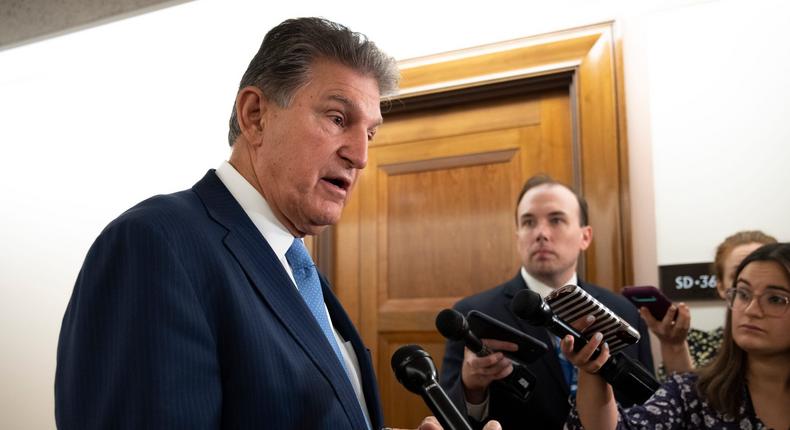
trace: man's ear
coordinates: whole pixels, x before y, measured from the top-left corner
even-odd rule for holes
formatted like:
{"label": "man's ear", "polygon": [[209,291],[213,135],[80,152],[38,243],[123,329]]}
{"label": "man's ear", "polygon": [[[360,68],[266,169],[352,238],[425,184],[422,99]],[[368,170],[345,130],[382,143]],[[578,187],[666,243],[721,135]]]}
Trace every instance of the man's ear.
{"label": "man's ear", "polygon": [[238,94],[236,100],[236,114],[241,133],[247,142],[253,145],[259,144],[261,140],[261,136],[264,126],[264,114],[267,108],[267,101],[259,88],[252,86],[248,86],[241,89]]}
{"label": "man's ear", "polygon": [[593,232],[592,227],[588,225],[589,226],[583,226],[581,230],[582,230],[582,234],[581,249],[583,251],[585,250],[590,246],[593,234]]}

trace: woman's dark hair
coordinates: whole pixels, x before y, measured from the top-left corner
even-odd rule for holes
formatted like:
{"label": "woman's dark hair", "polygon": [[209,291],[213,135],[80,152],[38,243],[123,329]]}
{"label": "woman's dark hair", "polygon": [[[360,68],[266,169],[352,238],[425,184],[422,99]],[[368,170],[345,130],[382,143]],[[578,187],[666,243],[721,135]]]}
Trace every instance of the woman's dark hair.
{"label": "woman's dark hair", "polygon": [[[697,391],[716,410],[733,418],[738,418],[738,412],[743,400],[741,387],[746,387],[746,375],[747,354],[741,347],[734,342],[732,334],[732,309],[727,310],[721,348],[713,360],[707,365],[697,370],[699,377],[697,383]],[[740,263],[735,274],[735,280],[749,263],[757,261],[772,261],[779,264],[790,279],[790,243],[775,243],[762,246],[751,253]]]}

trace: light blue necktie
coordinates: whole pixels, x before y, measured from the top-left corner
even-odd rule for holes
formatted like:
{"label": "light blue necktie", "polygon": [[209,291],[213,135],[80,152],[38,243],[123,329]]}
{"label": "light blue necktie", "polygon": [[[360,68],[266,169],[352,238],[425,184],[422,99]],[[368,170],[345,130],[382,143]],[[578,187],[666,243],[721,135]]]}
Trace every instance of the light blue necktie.
{"label": "light blue necktie", "polygon": [[[316,267],[302,240],[296,237],[286,253],[286,259],[291,267],[297,287],[303,299],[321,328],[324,335],[334,351],[341,365],[350,379],[349,370],[342,355],[327,314],[320,281]],[[366,413],[362,410],[368,430],[370,428],[369,418]]]}
{"label": "light blue necktie", "polygon": [[344,359],[337,342],[327,314],[322,292],[321,285],[315,265],[301,239],[295,238],[292,244],[285,254],[288,262],[292,269],[295,282],[303,299],[321,328],[324,335],[334,351],[342,367],[348,372],[346,368]]}
{"label": "light blue necktie", "polygon": [[564,378],[568,385],[570,394],[571,396],[575,397],[578,385],[578,370],[564,355],[561,351],[560,346],[561,338],[554,336],[555,352],[558,355],[560,366],[562,370]]}

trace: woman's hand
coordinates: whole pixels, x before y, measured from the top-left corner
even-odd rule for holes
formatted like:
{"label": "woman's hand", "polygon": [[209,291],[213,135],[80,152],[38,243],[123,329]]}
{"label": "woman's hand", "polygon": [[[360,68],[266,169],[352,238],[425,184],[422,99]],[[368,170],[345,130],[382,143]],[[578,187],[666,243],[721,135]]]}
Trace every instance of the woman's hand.
{"label": "woman's hand", "polygon": [[664,317],[661,321],[655,319],[646,307],[641,307],[639,310],[640,315],[645,321],[648,327],[662,343],[669,345],[680,345],[686,341],[690,327],[690,311],[688,307],[684,302],[670,307]]}
{"label": "woman's hand", "polygon": [[[610,356],[608,346],[603,340],[603,335],[599,332],[593,335],[585,346],[577,352],[573,351],[574,343],[574,338],[570,335],[566,335],[561,342],[560,349],[569,361],[581,370],[591,374],[597,373]],[[591,315],[580,319],[571,324],[577,331],[582,332],[594,322],[595,318]],[[592,357],[595,351],[601,345],[599,356],[593,359]]]}
{"label": "woman's hand", "polygon": [[639,308],[640,315],[645,321],[649,329],[659,339],[663,364],[667,373],[680,372],[688,372],[694,369],[687,341],[687,337],[690,329],[690,311],[687,305],[682,303],[670,307],[661,322],[655,319],[646,307]]}
{"label": "woman's hand", "polygon": [[[573,352],[574,340],[569,334],[562,339],[560,347],[562,352],[570,362],[580,369],[576,399],[576,407],[578,411],[580,420],[585,429],[615,429],[618,415],[616,404],[611,386],[597,373],[609,358],[610,354],[608,346],[604,341],[601,333],[595,333],[589,340],[587,344],[577,352]],[[570,324],[581,333],[594,322],[595,318],[591,315]],[[600,347],[600,353],[596,358],[592,358],[594,351]]]}

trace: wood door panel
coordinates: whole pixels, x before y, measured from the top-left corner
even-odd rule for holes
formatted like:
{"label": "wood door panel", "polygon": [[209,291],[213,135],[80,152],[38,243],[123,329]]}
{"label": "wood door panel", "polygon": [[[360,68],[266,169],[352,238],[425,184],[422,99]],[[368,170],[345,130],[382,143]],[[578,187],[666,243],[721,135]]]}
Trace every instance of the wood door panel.
{"label": "wood door panel", "polygon": [[435,323],[435,317],[440,310],[451,307],[457,301],[458,297],[439,297],[441,298],[403,299],[390,299],[383,303],[379,309],[377,320],[378,332],[432,331]]}
{"label": "wood door panel", "polygon": [[[514,272],[518,264],[514,244],[513,202],[524,178],[520,168],[523,158],[539,158],[541,132],[537,126],[518,128],[427,140],[371,149],[369,169],[377,169],[377,204],[375,210],[377,241],[377,306],[384,306],[392,299],[414,299],[449,297],[453,301],[496,284]],[[474,257],[483,258],[472,265]]]}
{"label": "wood door panel", "polygon": [[387,247],[385,251],[387,258],[387,299],[446,297],[462,297],[494,284],[513,272],[517,262],[514,249],[513,218],[507,216],[512,205],[514,177],[521,177],[512,159],[508,162],[433,170],[389,176],[387,182],[388,193],[387,212]]}

